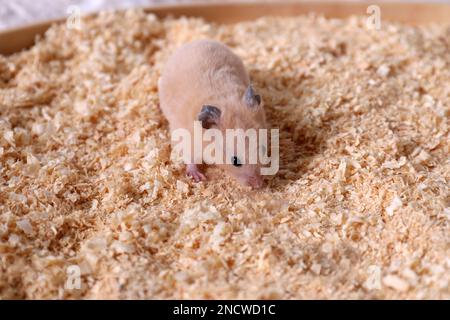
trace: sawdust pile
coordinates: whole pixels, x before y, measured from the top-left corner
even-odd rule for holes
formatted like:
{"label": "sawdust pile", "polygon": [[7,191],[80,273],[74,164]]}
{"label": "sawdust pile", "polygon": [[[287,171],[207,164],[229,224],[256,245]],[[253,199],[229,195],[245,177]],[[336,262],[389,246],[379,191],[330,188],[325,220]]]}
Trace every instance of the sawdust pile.
{"label": "sawdust pile", "polygon": [[[0,59],[0,298],[403,298],[450,298],[449,195],[450,26],[413,27],[382,22],[382,30],[368,30],[364,18],[329,20],[321,17],[269,18],[227,26],[210,24],[198,19],[158,19],[139,10],[104,14],[83,20],[80,31],[63,25],[53,26],[32,49]],[[158,107],[157,81],[165,60],[178,45],[199,38],[214,38],[227,44],[245,61],[255,86],[264,97],[270,126],[280,129],[281,168],[277,176],[266,178],[266,188],[259,192],[244,188],[213,168],[206,172],[211,181],[197,185],[185,177],[182,163],[172,162],[167,125]],[[67,285],[80,267],[81,289]]]}

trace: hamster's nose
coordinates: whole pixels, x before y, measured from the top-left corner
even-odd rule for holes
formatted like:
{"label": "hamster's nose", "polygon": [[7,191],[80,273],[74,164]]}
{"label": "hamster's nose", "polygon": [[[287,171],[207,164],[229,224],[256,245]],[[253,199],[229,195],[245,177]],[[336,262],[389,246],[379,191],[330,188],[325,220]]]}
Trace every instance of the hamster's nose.
{"label": "hamster's nose", "polygon": [[263,185],[263,180],[261,176],[249,176],[247,179],[247,184],[253,188],[258,189],[262,187]]}

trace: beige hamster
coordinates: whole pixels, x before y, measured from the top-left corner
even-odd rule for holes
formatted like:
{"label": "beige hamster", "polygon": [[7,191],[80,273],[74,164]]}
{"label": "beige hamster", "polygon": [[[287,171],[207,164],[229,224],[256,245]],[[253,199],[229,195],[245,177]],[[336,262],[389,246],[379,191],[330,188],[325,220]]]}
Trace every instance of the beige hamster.
{"label": "beige hamster", "polygon": [[[167,62],[158,83],[161,110],[169,123],[171,132],[178,128],[184,128],[193,134],[193,121],[200,121],[204,130],[215,128],[221,131],[225,137],[225,129],[266,129],[266,123],[265,114],[261,97],[255,93],[250,85],[250,79],[240,58],[222,43],[210,40],[197,40],[182,46],[174,52]],[[263,185],[259,163],[250,164],[240,160],[242,158],[249,159],[248,155],[233,154],[229,164],[217,164],[227,173],[242,183],[258,189]],[[192,158],[191,163],[187,163],[186,172],[197,182],[206,179]],[[249,149],[246,141],[246,153]]]}

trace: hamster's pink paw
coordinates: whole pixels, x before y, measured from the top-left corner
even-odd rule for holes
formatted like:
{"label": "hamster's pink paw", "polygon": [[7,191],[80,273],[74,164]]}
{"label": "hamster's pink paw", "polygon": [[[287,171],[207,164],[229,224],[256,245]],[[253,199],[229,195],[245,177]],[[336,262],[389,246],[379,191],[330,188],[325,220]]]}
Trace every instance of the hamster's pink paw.
{"label": "hamster's pink paw", "polygon": [[199,170],[196,164],[188,164],[186,168],[186,174],[191,177],[192,177],[195,182],[198,182],[206,180],[206,176],[202,173]]}

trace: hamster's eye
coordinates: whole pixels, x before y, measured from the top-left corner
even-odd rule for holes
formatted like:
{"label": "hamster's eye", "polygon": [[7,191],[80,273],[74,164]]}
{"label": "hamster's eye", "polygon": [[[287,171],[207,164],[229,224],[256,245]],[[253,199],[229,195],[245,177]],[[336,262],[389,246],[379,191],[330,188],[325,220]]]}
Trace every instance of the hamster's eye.
{"label": "hamster's eye", "polygon": [[234,155],[231,159],[233,165],[237,167],[243,166],[242,165],[242,164],[240,160],[240,159],[235,156]]}

